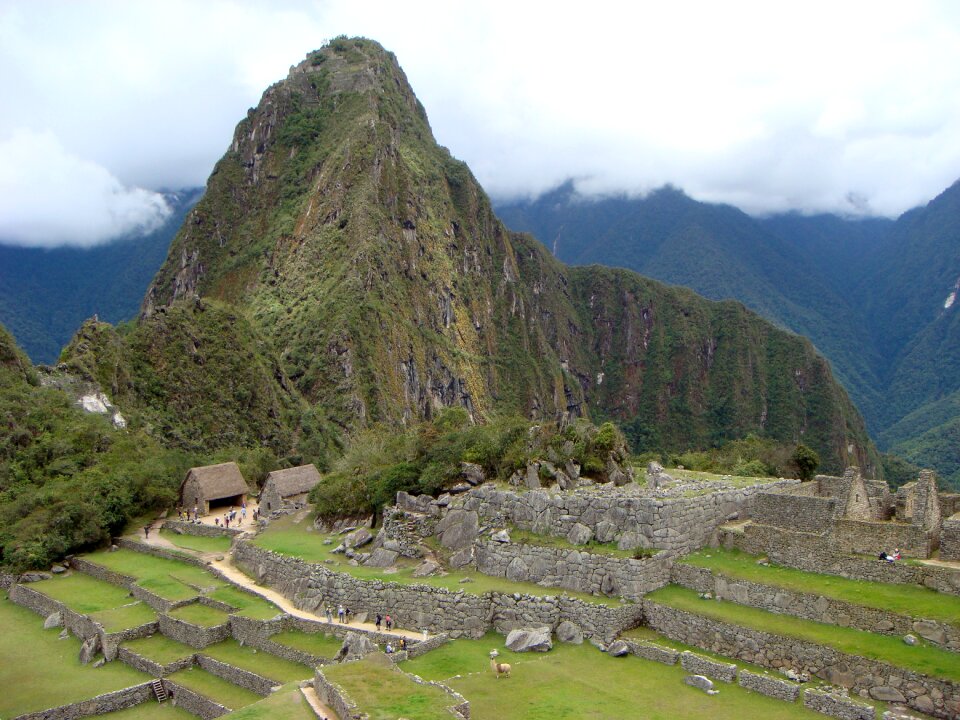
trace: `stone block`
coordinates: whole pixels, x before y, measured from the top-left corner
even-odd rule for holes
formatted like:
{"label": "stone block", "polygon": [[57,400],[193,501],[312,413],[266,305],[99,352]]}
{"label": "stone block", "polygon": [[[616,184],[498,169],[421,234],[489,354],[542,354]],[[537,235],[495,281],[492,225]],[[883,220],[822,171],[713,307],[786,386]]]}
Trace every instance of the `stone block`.
{"label": "stone block", "polygon": [[546,652],[552,649],[552,641],[550,627],[537,627],[535,628],[520,628],[511,630],[506,639],[506,647],[515,652],[525,652],[529,651],[542,652]]}
{"label": "stone block", "polygon": [[686,651],[680,654],[681,666],[690,673],[708,675],[719,680],[730,683],[736,679],[737,671],[737,665],[730,663],[722,663],[692,652]]}
{"label": "stone block", "polygon": [[684,683],[702,690],[708,694],[713,695],[718,694],[718,691],[714,689],[713,682],[708,678],[702,675],[689,675],[684,678]]}
{"label": "stone block", "polygon": [[876,712],[874,707],[853,700],[845,695],[818,690],[810,688],[803,692],[803,704],[807,707],[820,713],[845,720],[875,720]]}

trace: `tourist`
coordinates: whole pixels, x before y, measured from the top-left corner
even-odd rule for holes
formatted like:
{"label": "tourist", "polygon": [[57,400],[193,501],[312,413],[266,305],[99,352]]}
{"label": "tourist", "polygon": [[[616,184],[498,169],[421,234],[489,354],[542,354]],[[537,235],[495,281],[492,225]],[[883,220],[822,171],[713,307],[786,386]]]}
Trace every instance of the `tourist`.
{"label": "tourist", "polygon": [[350,623],[350,619],[352,615],[352,611],[348,606],[345,611],[347,625],[348,624]]}
{"label": "tourist", "polygon": [[885,550],[881,550],[879,554],[878,559],[881,561],[888,561],[888,556]]}
{"label": "tourist", "polygon": [[144,526],[145,539],[147,539],[149,536],[150,525],[149,524]]}
{"label": "tourist", "polygon": [[326,615],[328,624],[332,624],[333,622],[332,611],[328,603],[325,608]]}
{"label": "tourist", "polygon": [[893,559],[896,560],[900,560],[901,558],[901,552],[899,548],[895,548],[893,552]]}
{"label": "tourist", "polygon": [[390,615],[388,613],[385,618],[385,626],[387,631],[391,630],[393,625],[393,621]]}
{"label": "tourist", "polygon": [[375,623],[376,629],[378,632],[381,630],[382,616],[378,613],[375,618]]}
{"label": "tourist", "polygon": [[399,643],[399,649],[402,651],[406,651],[407,647],[407,643],[405,638],[401,636]]}
{"label": "tourist", "polygon": [[393,645],[388,642],[386,646],[386,653],[391,655],[394,651]]}
{"label": "tourist", "polygon": [[337,614],[338,612],[338,619],[341,624],[345,622],[345,609],[342,604],[338,606]]}

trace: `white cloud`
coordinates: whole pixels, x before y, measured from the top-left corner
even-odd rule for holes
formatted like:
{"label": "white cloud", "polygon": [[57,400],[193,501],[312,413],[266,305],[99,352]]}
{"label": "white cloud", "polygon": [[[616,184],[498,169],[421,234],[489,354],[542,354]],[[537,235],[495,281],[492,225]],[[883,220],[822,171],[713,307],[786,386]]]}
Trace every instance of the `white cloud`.
{"label": "white cloud", "polygon": [[0,77],[4,78],[4,112],[0,117],[0,140],[19,128],[54,132],[68,152],[105,167],[124,184],[155,189],[202,184],[228,145],[235,125],[267,86],[325,40],[340,34],[368,36],[394,51],[427,110],[438,140],[467,162],[490,193],[499,195],[539,193],[569,177],[588,178],[587,190],[640,192],[670,182],[699,199],[733,203],[755,214],[781,210],[852,211],[848,197],[863,198],[874,212],[893,215],[926,201],[960,177],[960,3],[886,0],[786,4],[744,0],[623,3],[615,0],[549,3],[373,0],[290,1],[281,9],[259,0],[168,0],[164,2],[8,0],[0,6]]}
{"label": "white cloud", "polygon": [[169,216],[170,210],[161,194],[142,189],[125,187],[103,167],[66,152],[55,136],[49,132],[18,131],[0,144],[0,238],[5,243],[35,247],[52,247],[65,244],[89,246],[105,242],[123,234],[154,229]]}

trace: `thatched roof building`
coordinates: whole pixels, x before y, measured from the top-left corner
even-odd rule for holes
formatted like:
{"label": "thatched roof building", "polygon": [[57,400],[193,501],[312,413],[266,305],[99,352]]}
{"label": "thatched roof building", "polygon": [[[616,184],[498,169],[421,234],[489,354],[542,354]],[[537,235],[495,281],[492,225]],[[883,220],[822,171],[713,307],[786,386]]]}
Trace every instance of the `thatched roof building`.
{"label": "thatched roof building", "polygon": [[306,502],[308,493],[321,480],[321,476],[313,464],[309,464],[296,467],[273,471],[267,475],[260,497],[260,508],[262,512],[269,512],[292,509],[303,506]]}
{"label": "thatched roof building", "polygon": [[229,462],[214,465],[193,468],[189,470],[181,486],[180,493],[181,504],[188,510],[196,508],[203,514],[208,514],[212,506],[238,506],[245,502],[249,489],[236,462]]}

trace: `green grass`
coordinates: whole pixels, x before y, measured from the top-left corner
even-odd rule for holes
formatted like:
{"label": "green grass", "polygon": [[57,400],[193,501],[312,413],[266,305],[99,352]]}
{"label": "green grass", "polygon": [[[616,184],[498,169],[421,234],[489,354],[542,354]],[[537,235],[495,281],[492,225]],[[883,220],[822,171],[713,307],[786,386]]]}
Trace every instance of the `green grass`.
{"label": "green grass", "polygon": [[[566,595],[599,605],[614,606],[619,604],[619,600],[556,588],[545,587],[529,582],[513,582],[501,577],[490,576],[471,570],[457,570],[442,576],[415,579],[412,574],[418,563],[404,559],[398,561],[399,570],[390,573],[380,568],[349,565],[344,556],[331,553],[342,538],[337,534],[327,535],[306,528],[313,528],[308,519],[296,524],[291,515],[272,521],[267,529],[259,534],[253,542],[258,546],[287,556],[296,557],[310,563],[324,564],[328,569],[349,574],[362,580],[378,580],[403,584],[420,584],[478,595],[492,591],[540,596]],[[332,544],[323,544],[326,539],[332,539]],[[461,582],[464,578],[470,582]]]}
{"label": "green grass", "polygon": [[82,615],[117,608],[135,602],[128,590],[82,573],[75,572],[64,576],[58,576],[30,584],[31,588],[62,602],[70,609]]}
{"label": "green grass", "polygon": [[316,716],[299,689],[298,684],[292,683],[273,693],[267,698],[224,716],[232,720],[316,720]]}
{"label": "green grass", "polygon": [[260,695],[240,687],[207,672],[197,667],[192,667],[169,675],[170,680],[198,693],[230,709],[237,709],[245,707],[262,699]]}
{"label": "green grass", "polygon": [[157,633],[149,637],[125,642],[123,646],[140,655],[158,663],[164,665],[189,657],[196,653],[195,649],[163,635]]}
{"label": "green grass", "polygon": [[43,618],[13,603],[3,593],[0,597],[0,698],[0,717],[8,718],[90,698],[100,694],[139,684],[149,679],[146,675],[118,662],[110,663],[96,670],[90,665],[81,665],[77,659],[81,643],[72,636],[59,641],[60,629],[42,630]]}
{"label": "green grass", "polygon": [[324,658],[333,658],[339,650],[342,644],[342,640],[336,636],[324,633],[309,633],[292,630],[285,630],[270,637],[274,642]]}
{"label": "green grass", "polygon": [[284,612],[280,608],[260,596],[246,592],[231,585],[226,585],[206,594],[210,598],[228,604],[237,609],[237,614],[254,619],[271,619]]}
{"label": "green grass", "polygon": [[881,635],[859,630],[810,621],[722,601],[700,599],[696,592],[679,586],[671,585],[647,595],[647,599],[681,610],[760,631],[808,641],[848,653],[906,668],[927,675],[955,681],[960,680],[960,655],[921,642],[912,647],[905,644],[901,638]]}
{"label": "green grass", "polygon": [[[625,718],[642,718],[646,720],[677,720],[681,718],[709,718],[713,720],[740,720],[753,717],[768,720],[814,720],[823,716],[794,703],[787,703],[750,692],[736,685],[721,684],[719,695],[711,696],[682,683],[686,673],[679,665],[670,666],[634,657],[613,658],[588,644],[578,646],[558,644],[547,654],[531,653],[517,654],[505,649],[502,636],[490,635],[480,640],[456,640],[414,660],[403,663],[401,667],[426,679],[442,681],[465,696],[471,702],[471,717],[475,720],[570,720],[584,718],[592,720],[621,720]],[[488,653],[493,647],[500,651],[500,662],[512,664],[511,677],[496,679],[490,669]]]}
{"label": "green grass", "polygon": [[960,597],[941,593],[921,586],[862,581],[828,575],[823,575],[775,565],[757,565],[758,557],[735,550],[704,549],[687,556],[682,562],[709,569],[728,578],[744,580],[822,596],[857,605],[884,610],[909,617],[936,620],[960,626]]}
{"label": "green grass", "polygon": [[97,716],[98,719],[111,720],[196,720],[196,716],[170,702],[159,703],[149,700],[138,705],[125,709]]}
{"label": "green grass", "polygon": [[227,623],[229,618],[227,614],[220,610],[206,606],[197,602],[172,610],[167,614],[172,617],[194,625],[206,627],[213,627]]}
{"label": "green grass", "polygon": [[122,574],[136,578],[138,584],[163,598],[172,601],[184,600],[215,588],[222,587],[225,583],[203,569],[194,565],[121,548],[113,552],[104,551],[85,556],[87,560]]}
{"label": "green grass", "polygon": [[180,548],[206,553],[225,553],[229,551],[231,544],[232,538],[227,536],[211,537],[180,534],[168,529],[161,529],[160,534],[163,538]]}
{"label": "green grass", "polygon": [[140,626],[157,620],[157,614],[151,607],[141,602],[136,602],[125,606],[89,614],[91,618],[101,624],[107,632],[115,632]]}
{"label": "green grass", "polygon": [[266,652],[243,646],[233,639],[229,639],[204,648],[200,653],[229,664],[258,674],[279,683],[284,683],[312,678],[314,673],[313,668],[283,659]]}
{"label": "green grass", "polygon": [[449,707],[456,703],[453,698],[439,688],[417,684],[403,673],[395,669],[384,656],[371,655],[357,662],[341,665],[324,666],[323,673],[328,679],[343,688],[346,693],[371,720],[394,720],[401,717],[414,718],[418,720],[450,720]]}

